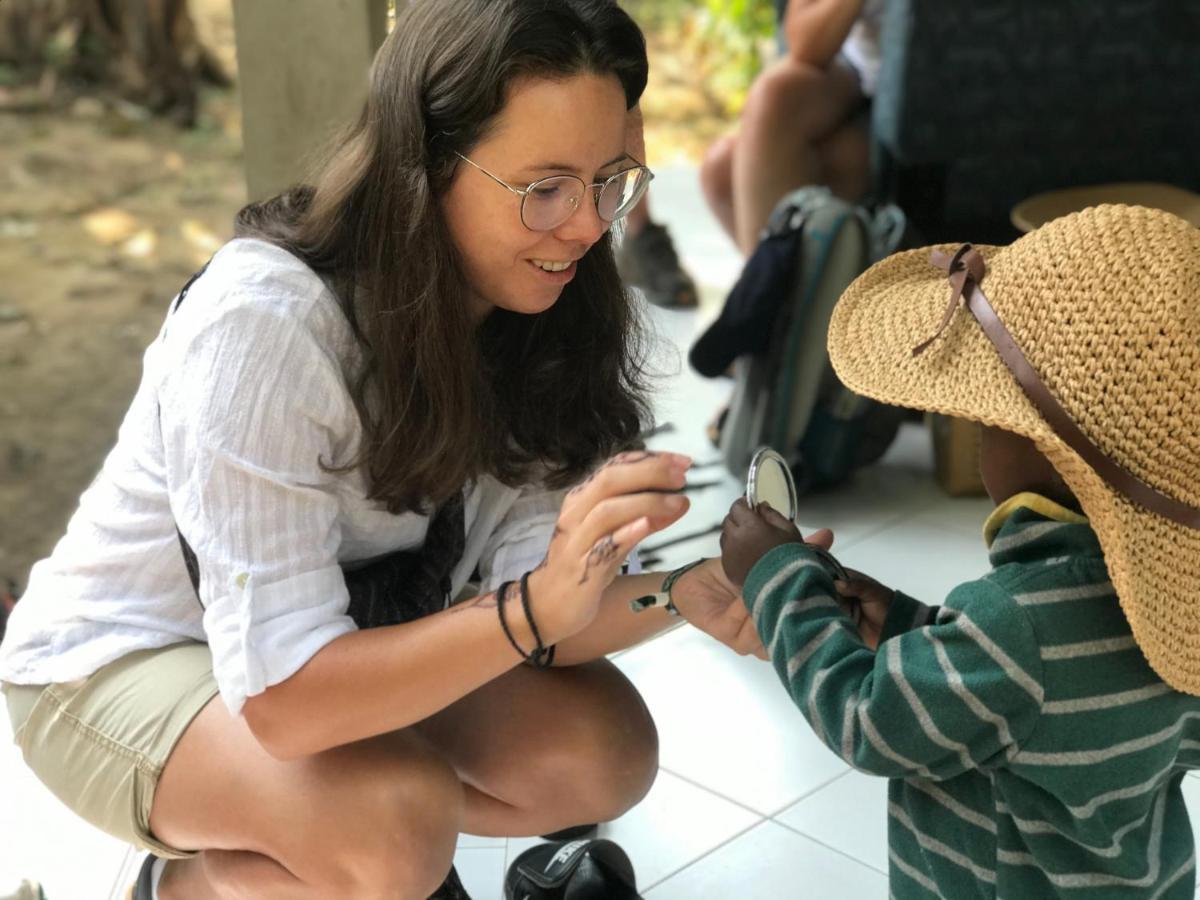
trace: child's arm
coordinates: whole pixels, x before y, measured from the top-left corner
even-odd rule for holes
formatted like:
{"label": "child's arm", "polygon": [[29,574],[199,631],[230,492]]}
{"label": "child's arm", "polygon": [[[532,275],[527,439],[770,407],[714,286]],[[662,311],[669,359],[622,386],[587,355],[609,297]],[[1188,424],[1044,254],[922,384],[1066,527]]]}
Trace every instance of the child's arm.
{"label": "child's arm", "polygon": [[[765,504],[757,510],[751,510],[745,499],[739,499],[732,506],[723,524],[721,536],[722,566],[733,585],[742,586],[751,568],[769,551],[785,543],[815,544],[826,551],[831,546],[832,534],[826,530],[811,536],[806,541],[792,522]],[[850,578],[835,582],[835,596],[854,623],[867,646],[873,650],[884,640],[908,630],[932,623],[937,610],[887,587],[859,572],[844,570]]]}
{"label": "child's arm", "polygon": [[[949,778],[1014,752],[1036,723],[1042,702],[1041,663],[1035,637],[1026,616],[1008,595],[985,579],[963,585],[951,593],[935,624],[907,631],[881,643],[877,653],[870,650],[836,600],[833,582],[809,548],[791,543],[774,548],[753,567],[745,584],[744,598],[782,682],[819,737],[853,767],[887,777]],[[912,615],[924,614],[917,606],[904,602],[891,608]]]}

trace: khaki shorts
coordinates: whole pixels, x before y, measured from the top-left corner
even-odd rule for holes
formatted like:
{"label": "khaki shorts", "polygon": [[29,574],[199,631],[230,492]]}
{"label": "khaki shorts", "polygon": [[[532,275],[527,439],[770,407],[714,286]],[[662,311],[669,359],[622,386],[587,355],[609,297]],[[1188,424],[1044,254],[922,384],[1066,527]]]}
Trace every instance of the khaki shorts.
{"label": "khaki shorts", "polygon": [[70,809],[106,833],[163,858],[184,858],[195,854],[164,845],[151,834],[149,826],[152,803],[164,764],[192,720],[217,693],[209,648],[205,644],[189,642],[154,650],[136,652],[110,663],[83,680],[46,686],[3,685],[16,743],[34,774]]}

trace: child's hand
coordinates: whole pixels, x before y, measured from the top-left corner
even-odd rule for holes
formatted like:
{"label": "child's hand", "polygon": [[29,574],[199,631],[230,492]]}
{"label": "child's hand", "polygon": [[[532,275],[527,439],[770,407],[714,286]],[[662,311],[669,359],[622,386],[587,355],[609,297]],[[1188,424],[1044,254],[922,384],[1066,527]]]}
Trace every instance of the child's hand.
{"label": "child's hand", "polygon": [[766,504],[761,504],[757,510],[752,510],[744,498],[739,498],[732,506],[723,523],[720,541],[722,556],[722,566],[726,575],[733,584],[741,587],[754,564],[772,549],[786,543],[804,543],[800,532],[793,523]]}
{"label": "child's hand", "polygon": [[849,579],[835,581],[835,587],[844,602],[843,606],[854,621],[864,642],[873,650],[877,649],[887,615],[894,595],[894,591],[862,573],[848,569]]}

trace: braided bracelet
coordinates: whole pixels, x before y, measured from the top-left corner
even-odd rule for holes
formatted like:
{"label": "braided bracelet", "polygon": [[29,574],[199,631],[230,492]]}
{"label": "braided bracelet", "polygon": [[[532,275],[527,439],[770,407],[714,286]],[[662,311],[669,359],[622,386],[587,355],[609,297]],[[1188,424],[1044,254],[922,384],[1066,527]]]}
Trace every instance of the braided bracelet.
{"label": "braided bracelet", "polygon": [[520,579],[520,594],[524,613],[528,624],[535,640],[535,650],[525,658],[534,666],[538,668],[547,668],[552,665],[555,652],[555,646],[547,648],[543,643],[532,613],[528,587],[530,572],[525,572]]}
{"label": "braided bracelet", "polygon": [[652,608],[663,607],[671,616],[681,616],[671,597],[671,590],[680,577],[692,569],[706,562],[707,558],[700,558],[670,572],[664,580],[660,591],[653,594],[643,596],[630,601],[630,609],[636,613]]}
{"label": "braided bracelet", "polygon": [[510,643],[523,660],[527,660],[530,658],[520,646],[515,639],[507,622],[504,610],[505,603],[507,599],[507,593],[513,582],[509,581],[501,584],[497,591],[497,606],[499,619],[504,633]]}

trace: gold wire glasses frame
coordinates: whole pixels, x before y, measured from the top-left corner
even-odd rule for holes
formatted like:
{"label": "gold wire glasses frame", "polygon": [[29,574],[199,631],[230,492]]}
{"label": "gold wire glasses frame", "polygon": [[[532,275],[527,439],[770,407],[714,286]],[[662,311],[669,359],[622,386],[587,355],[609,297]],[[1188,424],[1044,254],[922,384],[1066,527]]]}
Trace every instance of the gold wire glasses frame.
{"label": "gold wire glasses frame", "polygon": [[647,167],[639,163],[600,182],[588,184],[575,175],[555,175],[534,181],[523,189],[515,187],[496,176],[462,154],[454,153],[461,159],[507,190],[521,197],[521,222],[531,231],[549,231],[564,223],[574,214],[587,190],[593,190],[598,214],[602,220],[611,223],[626,215],[644,194],[654,176]]}

